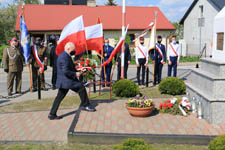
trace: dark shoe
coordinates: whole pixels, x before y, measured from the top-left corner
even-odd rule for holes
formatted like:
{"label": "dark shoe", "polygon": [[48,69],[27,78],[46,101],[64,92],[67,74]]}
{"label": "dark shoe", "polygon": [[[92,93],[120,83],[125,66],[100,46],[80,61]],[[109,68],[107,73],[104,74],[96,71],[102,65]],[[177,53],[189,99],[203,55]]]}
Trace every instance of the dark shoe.
{"label": "dark shoe", "polygon": [[82,107],[82,110],[93,112],[97,111],[96,110],[96,109],[89,106],[85,106],[87,107]]}
{"label": "dark shoe", "polygon": [[21,92],[16,92],[16,94],[21,94]]}
{"label": "dark shoe", "polygon": [[55,90],[56,88],[55,84],[52,88],[52,90]]}
{"label": "dark shoe", "polygon": [[32,92],[36,92],[37,90],[37,88],[33,88],[32,91]]}
{"label": "dark shoe", "polygon": [[49,120],[58,120],[63,118],[63,117],[55,115],[49,114],[48,117]]}
{"label": "dark shoe", "polygon": [[48,90],[47,88],[41,88],[41,90],[45,91],[49,91]]}
{"label": "dark shoe", "polygon": [[8,96],[12,96],[12,93],[10,92],[9,91]]}

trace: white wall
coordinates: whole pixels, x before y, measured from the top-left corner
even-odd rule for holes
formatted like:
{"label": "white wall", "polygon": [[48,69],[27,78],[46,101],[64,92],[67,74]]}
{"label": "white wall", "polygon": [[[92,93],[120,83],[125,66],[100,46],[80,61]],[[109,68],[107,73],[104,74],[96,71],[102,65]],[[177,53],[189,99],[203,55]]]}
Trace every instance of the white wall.
{"label": "white wall", "polygon": [[208,56],[212,54],[211,42],[213,41],[213,26],[214,18],[218,12],[207,0],[199,0],[188,16],[184,22],[184,38],[187,44],[187,54],[190,55],[199,55],[200,51],[199,49],[200,41],[200,29],[198,26],[198,19],[200,16],[199,6],[202,5],[203,5],[203,16],[205,19],[205,25],[206,26],[202,27],[202,49],[205,43],[207,44],[207,54]]}

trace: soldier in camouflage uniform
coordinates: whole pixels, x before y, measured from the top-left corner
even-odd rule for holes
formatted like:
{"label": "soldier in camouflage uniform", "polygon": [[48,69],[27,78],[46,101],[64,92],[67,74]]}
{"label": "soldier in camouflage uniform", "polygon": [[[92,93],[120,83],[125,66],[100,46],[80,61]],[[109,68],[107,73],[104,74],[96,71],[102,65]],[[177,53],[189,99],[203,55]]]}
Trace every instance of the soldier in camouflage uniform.
{"label": "soldier in camouflage uniform", "polygon": [[[35,58],[33,53],[33,49],[32,48],[31,57],[32,73],[33,88],[33,92],[37,91],[38,72],[40,67]],[[42,40],[37,38],[35,42],[35,43],[37,46],[37,51],[39,59],[43,62],[44,61],[45,61],[45,71],[47,68],[47,61],[46,63],[45,59],[47,59],[47,54],[48,56],[47,49],[44,45],[44,42]],[[40,73],[40,86],[41,90],[46,90],[44,91],[48,90],[45,88],[45,81],[44,72],[42,73]]]}
{"label": "soldier in camouflage uniform", "polygon": [[24,58],[21,52],[21,50],[18,45],[18,42],[16,38],[12,38],[10,41],[10,47],[6,47],[3,52],[3,64],[4,70],[7,74],[8,72],[7,81],[8,95],[11,96],[12,94],[14,82],[15,79],[16,81],[16,93],[21,93],[22,78],[23,64]]}

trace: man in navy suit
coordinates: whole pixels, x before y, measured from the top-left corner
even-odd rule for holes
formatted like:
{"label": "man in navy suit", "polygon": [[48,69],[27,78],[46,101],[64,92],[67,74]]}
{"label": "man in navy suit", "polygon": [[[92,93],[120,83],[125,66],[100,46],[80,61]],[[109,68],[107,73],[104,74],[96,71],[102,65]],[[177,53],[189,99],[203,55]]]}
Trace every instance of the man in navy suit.
{"label": "man in navy suit", "polygon": [[[113,47],[109,45],[109,40],[107,39],[105,39],[104,44],[103,51],[104,61],[103,63],[108,60],[111,54],[114,49]],[[109,82],[110,82],[111,71],[112,67],[112,62],[111,62],[105,66],[105,69],[103,66],[102,70],[102,74],[101,72],[102,76],[102,81],[105,81],[104,76],[104,71],[106,74],[106,81]],[[106,84],[102,85],[105,86],[105,85]]]}
{"label": "man in navy suit", "polygon": [[[127,79],[127,75],[128,67],[131,61],[131,56],[129,46],[126,42],[124,45],[125,50],[124,65],[124,78]],[[120,53],[118,53],[116,62],[117,66],[117,80],[120,80],[121,76],[121,50]]]}
{"label": "man in navy suit", "polygon": [[68,92],[70,88],[73,91],[78,93],[80,97],[81,101],[80,107],[81,106],[83,110],[90,111],[95,111],[95,109],[91,107],[90,108],[90,103],[88,98],[86,90],[83,84],[78,79],[81,74],[81,73],[76,71],[75,68],[74,64],[71,57],[73,55],[75,55],[75,46],[72,42],[68,42],[65,46],[65,51],[58,57],[57,62],[57,79],[56,86],[58,89],[58,93],[54,101],[53,105],[49,114],[48,117],[51,120],[57,119],[61,119],[62,117],[56,115],[58,109],[61,102]]}
{"label": "man in navy suit", "polygon": [[158,81],[158,85],[160,83],[161,79],[163,64],[165,64],[166,60],[166,56],[165,47],[162,43],[161,45],[162,39],[161,35],[160,37],[159,35],[157,38],[156,50],[155,48],[152,52],[151,50],[151,55],[152,59],[155,64],[154,78],[153,85],[156,85]]}

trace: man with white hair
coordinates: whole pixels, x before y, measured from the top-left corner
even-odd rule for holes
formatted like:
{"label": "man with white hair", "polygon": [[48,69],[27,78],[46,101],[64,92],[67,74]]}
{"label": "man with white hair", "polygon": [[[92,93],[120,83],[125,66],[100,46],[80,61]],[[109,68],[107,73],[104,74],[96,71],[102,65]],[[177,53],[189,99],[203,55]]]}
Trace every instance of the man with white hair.
{"label": "man with white hair", "polygon": [[57,62],[57,75],[56,88],[58,88],[58,93],[54,101],[53,105],[49,114],[48,117],[51,120],[57,119],[61,119],[62,117],[56,115],[58,109],[61,102],[68,92],[70,88],[73,91],[78,93],[80,97],[81,101],[81,103],[80,105],[83,110],[90,111],[96,111],[95,109],[90,106],[90,104],[85,87],[84,86],[78,79],[81,74],[81,73],[76,71],[75,68],[74,64],[72,60],[71,56],[75,55],[75,46],[72,42],[68,42],[65,46],[65,51],[58,57]]}

